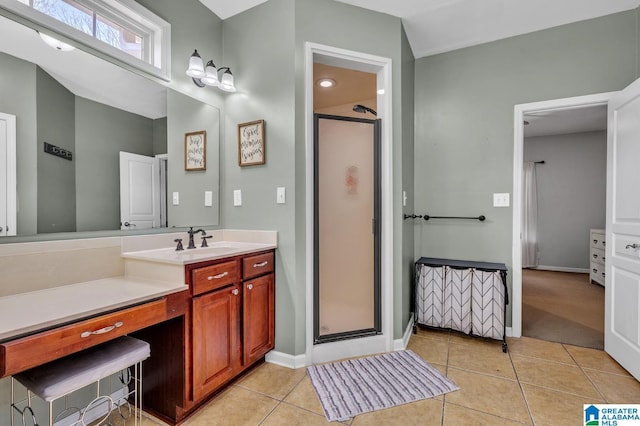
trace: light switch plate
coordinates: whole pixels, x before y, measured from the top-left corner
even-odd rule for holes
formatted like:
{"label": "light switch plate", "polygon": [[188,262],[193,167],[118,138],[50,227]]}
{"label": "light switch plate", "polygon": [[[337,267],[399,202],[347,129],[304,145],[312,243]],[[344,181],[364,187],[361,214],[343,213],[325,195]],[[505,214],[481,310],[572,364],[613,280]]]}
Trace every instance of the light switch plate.
{"label": "light switch plate", "polygon": [[234,206],[241,206],[242,204],[242,199],[241,190],[234,190],[233,193],[233,198]]}
{"label": "light switch plate", "polygon": [[277,190],[277,195],[276,200],[277,204],[285,204],[286,202],[286,192],[285,187],[278,187]]}
{"label": "light switch plate", "polygon": [[509,197],[510,193],[494,193],[493,196],[493,206],[496,207],[509,207],[510,203]]}
{"label": "light switch plate", "polygon": [[179,205],[179,192],[173,192],[172,197],[172,201],[173,205]]}
{"label": "light switch plate", "polygon": [[213,203],[213,196],[212,191],[205,191],[205,196],[204,203],[205,207],[212,207]]}

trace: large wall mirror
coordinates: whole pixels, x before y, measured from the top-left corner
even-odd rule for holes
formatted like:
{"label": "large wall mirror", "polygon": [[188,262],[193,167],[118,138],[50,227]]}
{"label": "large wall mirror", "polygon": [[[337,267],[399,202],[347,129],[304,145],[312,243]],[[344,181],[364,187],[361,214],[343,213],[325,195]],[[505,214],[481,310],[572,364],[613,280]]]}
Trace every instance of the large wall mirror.
{"label": "large wall mirror", "polygon": [[[219,221],[219,158],[220,112],[216,107],[206,104],[81,50],[59,51],[45,44],[35,30],[0,16],[0,113],[16,115],[17,238],[37,235],[38,240],[54,239],[62,233],[84,237],[99,231],[146,233],[188,226],[216,226]],[[193,132],[206,136],[203,140],[205,167],[187,171],[185,165],[185,135]],[[146,209],[149,203],[158,207],[162,216],[149,222],[134,215]],[[126,203],[134,216],[123,216],[122,205]],[[121,162],[122,153],[133,154],[131,162]],[[149,166],[135,161],[139,159],[150,158]],[[0,242],[17,240],[13,238],[0,238]],[[155,192],[145,192],[148,184]],[[122,183],[127,176],[133,180]],[[123,167],[128,169],[123,179]]]}

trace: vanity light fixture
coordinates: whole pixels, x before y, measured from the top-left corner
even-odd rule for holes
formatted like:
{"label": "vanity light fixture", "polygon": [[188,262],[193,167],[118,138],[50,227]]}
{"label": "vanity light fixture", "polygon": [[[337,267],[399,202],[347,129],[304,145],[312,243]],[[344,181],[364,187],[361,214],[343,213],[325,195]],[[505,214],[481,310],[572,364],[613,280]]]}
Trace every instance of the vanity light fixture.
{"label": "vanity light fixture", "polygon": [[[222,90],[228,92],[236,92],[234,81],[234,77],[229,67],[223,67],[217,68],[211,59],[205,64],[196,49],[190,57],[189,64],[186,74],[191,77],[195,85],[202,88],[206,86],[217,87]],[[220,71],[223,74],[220,76]]]}
{"label": "vanity light fixture", "polygon": [[75,49],[75,47],[69,44],[63,42],[53,37],[43,33],[37,31],[41,39],[48,45],[53,48],[57,50],[64,51],[71,51]]}

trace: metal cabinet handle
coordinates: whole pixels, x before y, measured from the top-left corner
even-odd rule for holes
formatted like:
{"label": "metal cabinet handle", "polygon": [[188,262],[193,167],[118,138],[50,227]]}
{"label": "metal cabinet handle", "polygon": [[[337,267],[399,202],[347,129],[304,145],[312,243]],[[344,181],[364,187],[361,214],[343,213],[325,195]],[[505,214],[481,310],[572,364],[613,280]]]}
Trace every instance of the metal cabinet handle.
{"label": "metal cabinet handle", "polygon": [[109,326],[104,327],[100,329],[92,331],[86,331],[81,333],[81,338],[85,338],[88,337],[92,335],[98,335],[106,333],[111,331],[124,325],[122,321],[119,321],[114,324]]}
{"label": "metal cabinet handle", "polygon": [[594,239],[593,242],[595,244],[597,244],[598,240],[596,239]]}
{"label": "metal cabinet handle", "polygon": [[237,296],[239,294],[239,290],[237,289],[233,289],[232,292],[232,294]]}
{"label": "metal cabinet handle", "polygon": [[264,261],[260,263],[257,263],[253,264],[253,267],[256,268],[263,267],[267,265],[268,263],[268,261]]}
{"label": "metal cabinet handle", "polygon": [[132,223],[126,222],[125,222],[124,225],[126,227],[134,227],[137,225]]}
{"label": "metal cabinet handle", "polygon": [[213,276],[209,276],[208,275],[207,280],[211,281],[215,279],[219,279],[224,277],[228,275],[230,273],[227,271],[224,272]]}
{"label": "metal cabinet handle", "polygon": [[598,255],[597,254],[593,254],[593,258],[596,259],[597,259]]}
{"label": "metal cabinet handle", "polygon": [[0,227],[0,232],[4,231],[3,230],[3,228],[1,225]]}
{"label": "metal cabinet handle", "polygon": [[592,271],[595,273],[597,273],[597,269],[593,268]]}
{"label": "metal cabinet handle", "polygon": [[248,284],[247,287],[248,290],[252,290],[253,289],[253,285],[252,284]]}
{"label": "metal cabinet handle", "polygon": [[625,249],[628,249],[633,248],[631,249],[636,249],[640,248],[640,244],[634,243],[632,244],[630,244],[626,245]]}

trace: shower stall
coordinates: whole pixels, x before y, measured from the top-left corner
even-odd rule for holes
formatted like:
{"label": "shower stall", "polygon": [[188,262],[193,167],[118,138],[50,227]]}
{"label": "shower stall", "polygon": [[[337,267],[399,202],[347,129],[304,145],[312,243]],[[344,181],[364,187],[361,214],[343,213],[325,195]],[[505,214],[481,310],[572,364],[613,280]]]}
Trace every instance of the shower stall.
{"label": "shower stall", "polygon": [[314,344],[379,334],[381,330],[380,269],[380,120],[316,114],[314,130],[315,166],[314,170],[315,192],[315,212],[314,319]]}

